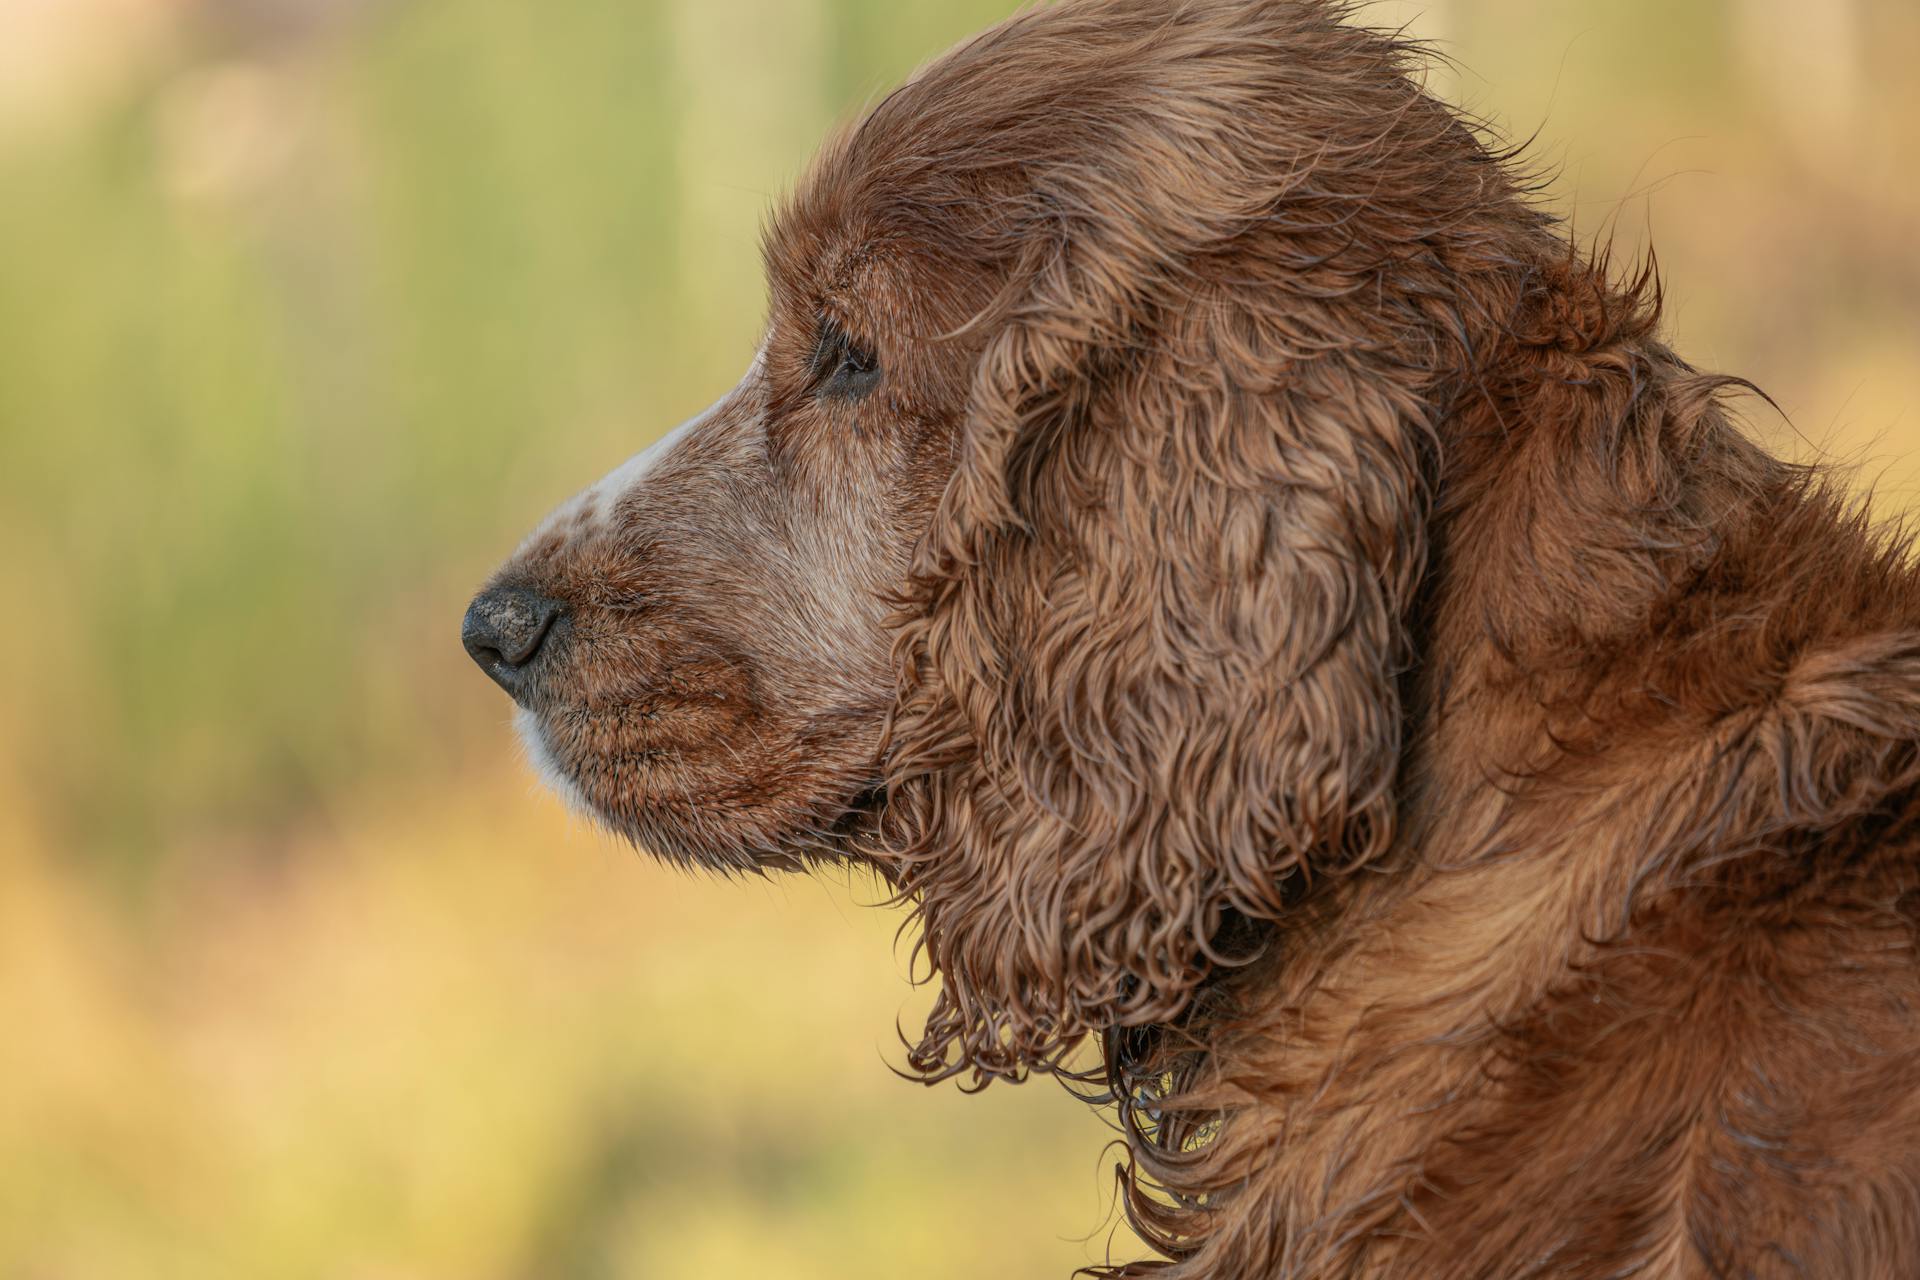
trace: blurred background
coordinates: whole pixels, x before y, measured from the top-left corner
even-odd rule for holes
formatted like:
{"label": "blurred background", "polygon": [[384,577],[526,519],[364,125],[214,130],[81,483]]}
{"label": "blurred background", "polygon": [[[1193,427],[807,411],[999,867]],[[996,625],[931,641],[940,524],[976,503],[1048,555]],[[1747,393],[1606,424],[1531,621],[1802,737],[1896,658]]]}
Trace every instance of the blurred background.
{"label": "blurred background", "polygon": [[[874,886],[791,879],[740,887],[677,877],[562,816],[517,760],[504,699],[465,660],[455,634],[468,594],[542,512],[732,384],[758,338],[760,218],[828,124],[947,44],[1012,7],[993,0],[0,0],[0,1278],[402,1278],[1056,1277],[1108,1251],[1113,1158],[1100,1120],[1047,1082],[971,1099],[894,1080],[895,1020],[916,1027],[920,1008]],[[1677,345],[1697,364],[1754,376],[1791,417],[1753,411],[1751,428],[1779,451],[1852,463],[1889,514],[1911,504],[1920,472],[1920,8],[1906,0],[1429,0],[1367,6],[1368,19],[1434,39],[1454,60],[1431,85],[1535,144],[1578,235],[1658,245]]]}

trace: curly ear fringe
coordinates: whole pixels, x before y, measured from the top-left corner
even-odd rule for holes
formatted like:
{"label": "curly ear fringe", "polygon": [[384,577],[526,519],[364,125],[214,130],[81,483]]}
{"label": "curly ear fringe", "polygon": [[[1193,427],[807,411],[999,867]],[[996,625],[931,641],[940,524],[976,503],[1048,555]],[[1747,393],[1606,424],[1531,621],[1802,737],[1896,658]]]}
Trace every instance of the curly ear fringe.
{"label": "curly ear fringe", "polygon": [[[995,101],[1033,106],[984,132],[999,151],[954,162],[1013,185],[966,242],[1007,281],[986,311],[959,466],[920,552],[900,615],[880,860],[915,911],[925,954],[944,984],[908,1066],[925,1077],[987,1079],[1054,1070],[1090,1030],[1171,1021],[1215,971],[1249,957],[1218,942],[1226,921],[1278,922],[1315,882],[1376,860],[1394,842],[1406,621],[1424,571],[1435,420],[1467,328],[1453,284],[1462,271],[1511,272],[1511,246],[1541,229],[1465,126],[1411,84],[1406,46],[1338,24],[1338,6],[1217,4],[1175,10],[1090,3],[1036,11],[1026,38],[1062,42],[1045,68],[1016,68],[1006,42],[986,36],[891,99],[873,127],[890,128],[920,100],[955,102],[991,52]],[[1301,120],[1302,78],[1326,74],[1350,117]],[[1051,111],[1067,64],[1083,68],[1070,126]],[[1086,51],[1103,47],[1129,72],[1119,83]]]}
{"label": "curly ear fringe", "polygon": [[988,351],[974,394],[975,437],[915,580],[918,611],[901,629],[902,681],[891,738],[889,863],[919,913],[927,956],[948,981],[910,1065],[931,1076],[966,1067],[990,1077],[1052,1068],[1089,1029],[1170,1020],[1218,964],[1235,962],[1213,944],[1227,913],[1275,921],[1310,879],[1375,859],[1392,841],[1403,618],[1422,563],[1428,445],[1420,401],[1347,352],[1297,360],[1278,354],[1299,322],[1224,293],[1156,319],[1157,357],[1094,381],[1090,357],[1016,322]]}

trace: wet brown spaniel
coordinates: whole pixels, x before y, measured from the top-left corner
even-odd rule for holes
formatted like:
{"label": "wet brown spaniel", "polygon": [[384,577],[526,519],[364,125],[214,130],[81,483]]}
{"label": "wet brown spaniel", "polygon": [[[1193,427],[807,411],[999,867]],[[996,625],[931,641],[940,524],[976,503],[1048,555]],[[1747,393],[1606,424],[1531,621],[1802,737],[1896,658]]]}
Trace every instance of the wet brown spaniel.
{"label": "wet brown spaniel", "polygon": [[1618,281],[1567,243],[1502,155],[1417,84],[1417,55],[1323,0],[1073,0],[1022,14],[936,61],[828,145],[767,236],[770,314],[759,358],[721,402],[547,520],[467,615],[466,645],[517,701],[528,746],[556,787],[610,826],[672,860],[741,872],[841,860],[875,868],[912,907],[942,992],[909,1062],[923,1076],[1020,1077],[1095,1036],[1131,1151],[1123,1179],[1135,1225],[1168,1261],[1119,1269],[1168,1277],[1912,1277],[1920,1274],[1920,595],[1904,546],[1876,536],[1836,483],[1771,458],[1732,426],[1719,400],[1735,380],[1695,371],[1660,343],[1651,280]]}

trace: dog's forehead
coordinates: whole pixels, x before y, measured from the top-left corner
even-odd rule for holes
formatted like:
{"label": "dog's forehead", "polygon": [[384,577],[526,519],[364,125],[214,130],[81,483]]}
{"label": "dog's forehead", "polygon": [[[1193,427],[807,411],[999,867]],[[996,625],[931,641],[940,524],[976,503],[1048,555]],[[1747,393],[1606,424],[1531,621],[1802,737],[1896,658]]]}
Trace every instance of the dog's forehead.
{"label": "dog's forehead", "polygon": [[[856,284],[869,256],[897,257],[882,246],[939,246],[966,259],[979,244],[1000,242],[1010,227],[1034,216],[1035,189],[1050,173],[1081,167],[1092,153],[1104,163],[1120,163],[1110,144],[1140,121],[1141,92],[1153,89],[1130,64],[1110,58],[1117,35],[1111,24],[1088,23],[1101,4],[1080,4],[1028,12],[932,61],[860,115],[844,123],[825,140],[770,223],[762,244],[769,277],[777,286],[823,292]],[[1142,6],[1121,5],[1117,11],[1139,18]]]}
{"label": "dog's forehead", "polygon": [[1035,163],[1073,151],[1091,99],[1116,93],[1115,74],[1096,85],[1087,81],[1100,41],[1078,49],[1055,49],[1045,36],[1080,5],[1026,14],[931,61],[866,110],[838,127],[821,145],[769,226],[763,245],[770,277],[827,289],[854,284],[877,244],[922,243],[962,234],[993,205],[1027,186]]}
{"label": "dog's forehead", "polygon": [[844,291],[850,283],[848,265],[855,258],[863,230],[857,208],[833,191],[832,182],[820,176],[820,168],[831,160],[823,153],[797,188],[778,206],[762,234],[762,254],[770,297],[775,312],[790,307],[812,311],[828,293]]}

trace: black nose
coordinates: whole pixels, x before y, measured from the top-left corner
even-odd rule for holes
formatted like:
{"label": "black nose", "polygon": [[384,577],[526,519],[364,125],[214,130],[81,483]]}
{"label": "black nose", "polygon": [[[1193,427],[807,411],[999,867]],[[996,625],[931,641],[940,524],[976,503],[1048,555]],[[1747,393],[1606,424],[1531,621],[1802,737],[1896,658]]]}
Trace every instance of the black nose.
{"label": "black nose", "polygon": [[464,647],[483,671],[510,693],[517,696],[525,686],[527,674],[539,656],[562,607],[556,601],[524,588],[498,587],[485,591],[475,598],[464,617],[461,636]]}

